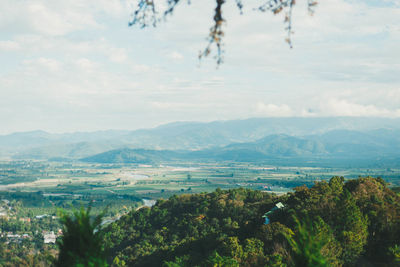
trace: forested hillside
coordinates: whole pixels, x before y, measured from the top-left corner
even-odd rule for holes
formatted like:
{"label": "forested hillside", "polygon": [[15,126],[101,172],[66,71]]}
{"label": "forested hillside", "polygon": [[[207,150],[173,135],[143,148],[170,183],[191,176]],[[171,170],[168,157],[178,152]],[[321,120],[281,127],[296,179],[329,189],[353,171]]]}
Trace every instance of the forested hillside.
{"label": "forested hillside", "polygon": [[[390,190],[382,179],[362,178],[345,182],[342,177],[334,177],[328,182],[318,182],[312,188],[298,187],[291,193],[279,196],[259,191],[244,189],[237,189],[225,191],[220,190],[210,193],[174,196],[167,200],[160,200],[151,208],[143,208],[136,212],[132,212],[104,229],[106,244],[109,248],[109,261],[115,266],[190,266],[295,266],[304,260],[304,256],[309,252],[308,258],[313,257],[314,266],[395,266],[399,264],[400,248],[400,197]],[[274,208],[279,201],[285,206],[268,214],[269,223],[265,224],[263,215]]]}
{"label": "forested hillside", "polygon": [[322,135],[315,135],[299,137],[281,134],[277,135],[270,135],[252,142],[233,143],[222,147],[217,147],[200,150],[159,150],[123,148],[109,151],[80,159],[85,162],[106,163],[145,163],[158,164],[162,162],[196,161],[201,162],[221,162],[225,161],[246,162],[261,162],[273,165],[315,166],[368,167],[398,167],[400,163],[400,130],[383,130],[367,132],[348,131],[343,130],[329,132]]}

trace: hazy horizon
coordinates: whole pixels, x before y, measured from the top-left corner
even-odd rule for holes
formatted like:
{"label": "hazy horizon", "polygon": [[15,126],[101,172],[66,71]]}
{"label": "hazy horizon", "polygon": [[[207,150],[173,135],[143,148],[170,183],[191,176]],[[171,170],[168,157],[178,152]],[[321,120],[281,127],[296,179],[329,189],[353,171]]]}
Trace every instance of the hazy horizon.
{"label": "hazy horizon", "polygon": [[178,124],[186,124],[194,123],[192,124],[203,123],[205,124],[210,123],[226,122],[237,121],[241,121],[257,119],[319,119],[353,119],[370,119],[381,120],[379,119],[388,120],[399,120],[400,122],[400,117],[375,117],[353,116],[326,116],[316,117],[318,116],[308,117],[293,116],[291,117],[256,117],[240,118],[228,120],[217,120],[201,121],[189,120],[173,121],[162,123],[147,127],[127,128],[102,128],[84,131],[79,129],[75,131],[52,131],[44,129],[29,129],[22,131],[7,132],[3,133],[0,132],[0,136],[18,133],[41,132],[45,132],[51,134],[60,134],[83,133],[104,132],[109,131],[131,131],[153,129],[167,125]]}

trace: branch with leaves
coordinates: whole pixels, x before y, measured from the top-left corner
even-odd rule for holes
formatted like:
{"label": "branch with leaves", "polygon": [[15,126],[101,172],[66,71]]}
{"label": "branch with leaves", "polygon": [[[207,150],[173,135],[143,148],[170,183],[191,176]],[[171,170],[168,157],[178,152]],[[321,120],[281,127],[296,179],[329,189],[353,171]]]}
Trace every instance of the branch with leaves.
{"label": "branch with leaves", "polygon": [[[182,1],[180,0],[166,0],[166,8],[163,12],[158,12],[154,0],[138,0],[136,8],[132,14],[132,18],[128,26],[138,25],[141,29],[150,26],[156,27],[159,22],[166,19],[167,16],[172,14],[177,5]],[[223,63],[224,47],[223,39],[224,35],[223,27],[225,20],[223,17],[223,7],[227,0],[216,0],[216,6],[213,19],[214,23],[207,38],[208,43],[205,49],[199,52],[199,59],[207,57],[213,52],[213,46],[216,50],[214,57],[218,66]],[[274,15],[285,11],[285,15],[284,22],[286,26],[285,29],[287,33],[286,41],[292,49],[293,46],[291,37],[293,33],[292,26],[292,11],[296,1],[294,0],[267,0],[255,9],[264,12],[271,11]],[[307,0],[307,4],[310,15],[314,14],[314,9],[317,4],[317,0]],[[243,0],[234,0],[241,14],[243,14]],[[187,4],[190,4],[190,0],[188,0]],[[160,16],[157,14],[163,14]]]}

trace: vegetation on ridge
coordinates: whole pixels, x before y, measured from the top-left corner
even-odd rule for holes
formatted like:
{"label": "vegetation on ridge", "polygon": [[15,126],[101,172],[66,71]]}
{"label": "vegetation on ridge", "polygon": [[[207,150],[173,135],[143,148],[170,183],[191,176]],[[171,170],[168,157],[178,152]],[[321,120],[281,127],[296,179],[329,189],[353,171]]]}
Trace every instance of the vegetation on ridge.
{"label": "vegetation on ridge", "polygon": [[[61,219],[64,225],[62,240],[59,244],[59,254],[45,249],[34,255],[30,253],[22,256],[20,249],[26,245],[25,241],[14,246],[16,250],[12,251],[0,243],[0,266],[47,266],[54,264],[61,266],[216,266],[398,266],[400,262],[400,195],[388,188],[383,179],[371,177],[345,181],[343,177],[332,177],[329,182],[318,182],[311,188],[304,186],[295,188],[294,192],[279,196],[265,192],[248,189],[217,190],[210,193],[176,195],[167,200],[160,200],[151,208],[144,207],[136,211],[132,211],[99,231],[101,219],[101,215],[94,218],[86,210],[75,211],[73,216],[62,214]],[[263,217],[264,213],[268,216],[267,224]]]}
{"label": "vegetation on ridge", "polygon": [[[393,266],[398,256],[398,246],[400,242],[400,197],[390,190],[382,179],[362,178],[345,182],[342,177],[334,177],[328,182],[318,182],[311,188],[299,187],[292,193],[280,196],[248,189],[220,190],[210,193],[174,196],[167,200],[159,200],[155,206],[130,213],[108,227],[105,231],[106,244],[110,247],[110,262],[132,266],[210,266],[293,266],[300,260],[299,256],[309,253],[311,258],[320,244],[321,257],[315,261],[325,260],[329,266],[353,266],[357,264],[367,264]],[[276,210],[270,217],[270,224],[264,224],[262,215],[273,208],[277,202],[282,202],[286,208]],[[306,243],[304,231],[310,234],[316,245],[312,245],[308,251],[296,251]],[[292,214],[296,214],[299,222],[294,221]],[[312,220],[311,227],[303,223]]]}

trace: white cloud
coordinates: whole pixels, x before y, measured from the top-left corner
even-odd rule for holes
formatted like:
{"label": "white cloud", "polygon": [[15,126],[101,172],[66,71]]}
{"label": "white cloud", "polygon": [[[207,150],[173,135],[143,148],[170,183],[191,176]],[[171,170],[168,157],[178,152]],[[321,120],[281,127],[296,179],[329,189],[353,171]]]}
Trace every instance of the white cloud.
{"label": "white cloud", "polygon": [[400,108],[391,110],[386,108],[378,107],[372,104],[362,105],[364,104],[353,103],[345,99],[330,99],[321,106],[322,112],[330,116],[351,116],[374,117],[400,117]]}
{"label": "white cloud", "polygon": [[127,59],[126,49],[122,48],[112,48],[109,55],[109,59],[113,62],[121,63],[126,61]]}
{"label": "white cloud", "polygon": [[37,33],[52,36],[62,36],[72,32],[90,29],[97,29],[105,24],[102,20],[105,16],[109,16],[115,18],[128,20],[130,9],[129,1],[115,0],[84,0],[64,1],[42,0],[26,1],[4,0],[0,2],[0,10],[2,10],[2,16],[0,16],[0,29],[14,33],[27,33],[32,34]]}
{"label": "white cloud", "polygon": [[43,1],[16,1],[6,0],[1,2],[0,9],[3,10],[0,22],[0,27],[7,31],[13,32],[32,33],[36,33],[54,36],[60,36],[77,30],[81,30],[90,27],[99,27],[94,18],[88,11],[89,6],[81,5],[79,1],[66,3],[67,2],[60,2],[41,0]]}
{"label": "white cloud", "polygon": [[167,53],[167,58],[169,58],[175,60],[181,60],[185,57],[182,54],[176,51],[174,51],[172,52],[168,54]]}
{"label": "white cloud", "polygon": [[63,35],[70,32],[83,29],[89,26],[97,26],[97,24],[91,16],[86,13],[75,10],[64,9],[60,10],[56,7],[52,8],[47,5],[43,3],[36,3],[32,2],[27,5],[26,11],[28,19],[34,30],[40,33],[48,35]]}
{"label": "white cloud", "polygon": [[14,41],[9,41],[9,40],[7,41],[0,41],[0,50],[7,51],[14,51],[20,49],[20,47],[19,43],[18,43]]}
{"label": "white cloud", "polygon": [[151,66],[142,64],[133,64],[131,67],[132,72],[138,74],[136,73],[142,74],[148,72],[152,70]]}
{"label": "white cloud", "polygon": [[54,72],[59,71],[61,67],[62,63],[61,63],[54,59],[50,58],[47,58],[42,57],[32,60],[27,60],[23,61],[23,64],[29,68],[29,70],[34,71],[36,71],[42,68],[46,69],[47,71]]}
{"label": "white cloud", "polygon": [[287,117],[292,116],[294,115],[291,108],[288,105],[284,104],[275,104],[269,103],[271,104],[266,104],[262,102],[258,102],[256,106],[257,112],[258,115],[270,117]]}
{"label": "white cloud", "polygon": [[93,61],[86,58],[79,58],[75,63],[78,68],[83,71],[92,72],[99,67],[99,64]]}
{"label": "white cloud", "polygon": [[154,108],[166,110],[171,111],[184,111],[182,110],[197,108],[202,107],[206,107],[211,106],[207,103],[202,103],[184,102],[186,103],[180,102],[163,102],[155,101],[157,102],[152,102],[151,104]]}

